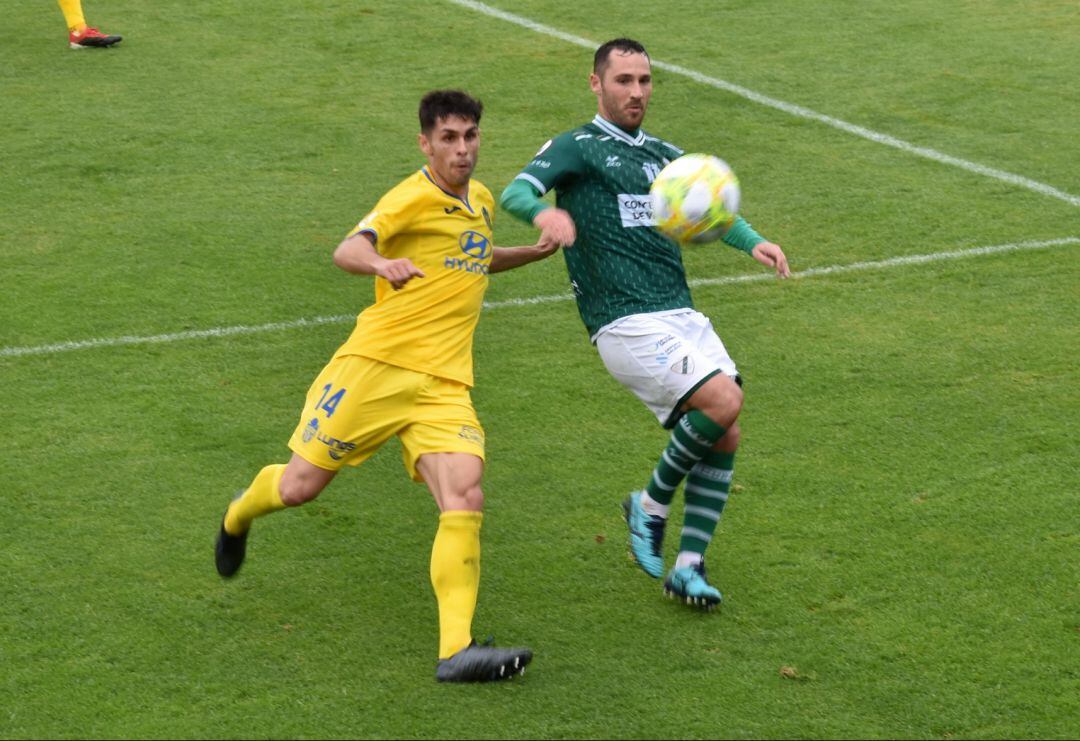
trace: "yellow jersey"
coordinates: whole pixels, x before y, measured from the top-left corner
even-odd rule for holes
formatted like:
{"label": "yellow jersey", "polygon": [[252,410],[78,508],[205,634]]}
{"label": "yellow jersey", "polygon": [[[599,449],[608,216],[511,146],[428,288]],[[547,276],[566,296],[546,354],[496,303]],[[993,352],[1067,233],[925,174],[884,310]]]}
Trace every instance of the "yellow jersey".
{"label": "yellow jersey", "polygon": [[493,196],[481,182],[471,179],[464,199],[437,186],[425,166],[387,192],[347,236],[363,233],[374,242],[379,254],[389,259],[409,258],[426,276],[412,279],[396,292],[387,280],[376,276],[375,302],[359,314],[354,331],[334,356],[356,355],[459,382],[469,387],[473,385],[472,352],[473,337],[488,282],[488,273],[493,251],[492,232]]}

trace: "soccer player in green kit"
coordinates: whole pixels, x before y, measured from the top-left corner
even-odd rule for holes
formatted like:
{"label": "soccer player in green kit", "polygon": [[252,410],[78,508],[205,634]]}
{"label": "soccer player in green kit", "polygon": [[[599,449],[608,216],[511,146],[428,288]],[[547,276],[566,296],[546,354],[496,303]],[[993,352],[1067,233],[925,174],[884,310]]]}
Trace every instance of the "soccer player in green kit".
{"label": "soccer player in green kit", "polygon": [[[609,372],[641,400],[673,434],[643,490],[632,492],[623,504],[633,557],[645,572],[656,579],[664,574],[662,545],[669,508],[678,485],[686,478],[684,518],[677,560],[664,579],[664,592],[692,605],[710,609],[721,601],[721,593],[707,581],[703,557],[727,501],[739,437],[737,419],[743,400],[739,373],[707,317],[694,310],[679,246],[654,229],[648,188],[660,170],[684,151],[640,129],[652,91],[651,63],[643,45],[624,37],[607,42],[596,51],[590,86],[598,101],[598,113],[592,121],[549,140],[501,195],[501,204],[509,213],[540,228],[543,239],[561,243],[580,315]],[[739,216],[722,240],[786,277],[790,275],[785,254]],[[541,197],[554,188],[556,207],[541,201]]]}

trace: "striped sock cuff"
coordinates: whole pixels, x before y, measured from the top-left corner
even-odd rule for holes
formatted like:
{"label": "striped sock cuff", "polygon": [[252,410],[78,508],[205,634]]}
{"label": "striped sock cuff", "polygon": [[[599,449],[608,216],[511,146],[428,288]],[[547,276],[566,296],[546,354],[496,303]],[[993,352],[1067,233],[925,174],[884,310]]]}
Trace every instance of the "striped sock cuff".
{"label": "striped sock cuff", "polygon": [[646,487],[649,496],[659,503],[665,505],[670,503],[678,486],[694,468],[702,458],[710,456],[712,447],[719,438],[723,436],[725,430],[699,411],[695,410],[683,416],[672,431],[668,444],[654,470]]}
{"label": "striped sock cuff", "polygon": [[699,410],[694,409],[687,413],[680,421],[685,420],[688,426],[707,443],[707,449],[712,447],[718,440],[724,436],[726,429]]}

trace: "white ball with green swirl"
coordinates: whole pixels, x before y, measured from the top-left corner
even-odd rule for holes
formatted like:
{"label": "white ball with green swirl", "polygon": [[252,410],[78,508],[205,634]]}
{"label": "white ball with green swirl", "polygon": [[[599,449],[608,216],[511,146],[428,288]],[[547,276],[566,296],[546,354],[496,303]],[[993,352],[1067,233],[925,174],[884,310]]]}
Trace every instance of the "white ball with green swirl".
{"label": "white ball with green swirl", "polygon": [[656,228],[679,244],[710,242],[720,238],[732,224],[738,212],[740,200],[739,183],[732,169],[720,158],[705,154],[685,154],[663,168],[649,188]]}

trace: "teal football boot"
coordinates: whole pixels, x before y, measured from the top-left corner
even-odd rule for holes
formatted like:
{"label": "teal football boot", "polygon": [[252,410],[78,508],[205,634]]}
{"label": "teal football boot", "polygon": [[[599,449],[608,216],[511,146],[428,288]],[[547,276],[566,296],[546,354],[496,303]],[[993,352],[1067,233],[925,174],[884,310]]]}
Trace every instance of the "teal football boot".
{"label": "teal football boot", "polygon": [[704,561],[700,561],[697,565],[671,569],[664,582],[664,593],[670,598],[678,598],[686,604],[708,610],[715,608],[722,600],[722,594],[707,582]]}
{"label": "teal football boot", "polygon": [[644,509],[641,501],[644,491],[640,490],[631,493],[622,505],[629,530],[629,543],[631,555],[641,568],[651,577],[658,578],[663,574],[662,546],[666,519],[648,514]]}

